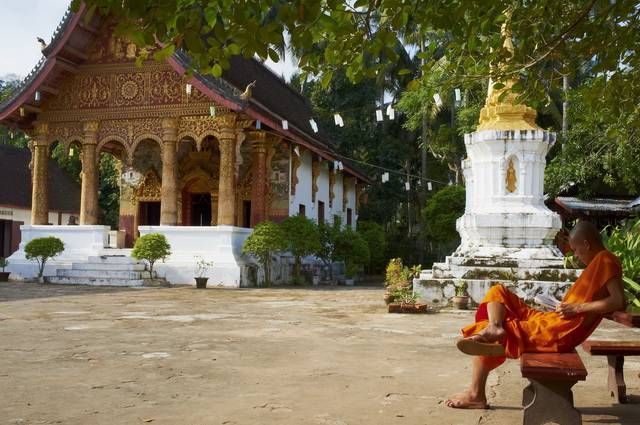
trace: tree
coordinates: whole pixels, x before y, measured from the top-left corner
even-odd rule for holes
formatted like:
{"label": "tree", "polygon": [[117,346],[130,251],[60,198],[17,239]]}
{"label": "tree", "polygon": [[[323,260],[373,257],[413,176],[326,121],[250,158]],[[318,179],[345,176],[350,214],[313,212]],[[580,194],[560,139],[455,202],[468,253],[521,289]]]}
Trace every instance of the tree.
{"label": "tree", "polygon": [[38,265],[38,278],[42,278],[46,262],[64,251],[64,243],[59,238],[51,236],[52,237],[42,237],[33,239],[26,244],[24,250],[26,259],[36,261]]}
{"label": "tree", "polygon": [[317,255],[329,269],[330,275],[330,279],[333,280],[333,269],[331,265],[336,259],[336,243],[341,231],[341,220],[337,217],[332,224],[324,223],[318,223],[318,229],[320,240],[320,249],[317,254]]}
{"label": "tree", "polygon": [[270,221],[265,221],[260,223],[256,226],[251,234],[245,241],[243,247],[243,253],[253,255],[257,257],[263,267],[265,277],[264,286],[271,286],[271,258],[273,254],[285,250],[287,246],[284,233],[278,224]]}
{"label": "tree", "polygon": [[386,261],[386,254],[387,244],[384,229],[380,224],[369,221],[364,221],[358,220],[358,233],[363,237],[367,244],[370,254],[369,262],[367,264],[369,273],[380,273],[384,269]]}
{"label": "tree", "polygon": [[145,260],[149,265],[149,272],[150,278],[153,278],[153,267],[156,261],[160,259],[164,260],[167,257],[171,255],[170,246],[164,235],[159,233],[151,233],[142,236],[137,239],[131,254],[132,257],[139,260]]}
{"label": "tree", "polygon": [[459,241],[459,236],[456,229],[456,220],[464,214],[465,204],[465,191],[464,187],[457,185],[451,185],[440,190],[432,197],[423,210],[423,215],[425,226],[424,231],[425,239],[435,246],[435,250],[438,254],[444,251],[449,252]]}
{"label": "tree", "polygon": [[336,241],[335,255],[337,259],[344,262],[347,271],[347,275],[353,275],[362,266],[368,263],[370,258],[370,253],[368,244],[362,235],[347,226],[340,233]]}
{"label": "tree", "polygon": [[289,250],[295,258],[294,278],[299,282],[301,279],[301,258],[307,256],[317,254],[321,249],[320,238],[317,225],[311,220],[302,215],[290,216],[281,223],[281,227],[284,233]]}
{"label": "tree", "polygon": [[[193,59],[194,67],[219,77],[229,65],[229,57],[239,54],[279,60],[278,52],[290,47],[304,52],[297,62],[305,73],[319,74],[323,83],[327,85],[336,69],[344,69],[352,81],[374,78],[398,60],[399,54],[394,48],[408,34],[444,33],[443,37],[417,46],[417,58],[424,59],[421,75],[429,75],[434,67],[434,54],[444,51],[448,58],[446,87],[472,83],[491,75],[496,82],[507,76],[521,77],[516,89],[535,107],[547,103],[549,87],[562,87],[562,74],[577,72],[586,62],[594,61],[594,72],[628,80],[630,88],[621,101],[629,111],[635,107],[625,101],[637,99],[640,88],[640,76],[637,71],[639,56],[635,47],[640,40],[640,23],[636,1],[581,0],[521,2],[456,0],[444,2],[403,1],[393,0],[344,2],[299,0],[287,2],[277,0],[236,2],[213,0],[146,2],[122,2],[110,0],[87,0],[91,10],[114,14],[119,22],[117,31],[142,46],[154,45],[158,40],[164,47],[153,55],[161,60],[179,48],[186,50]],[[500,27],[507,20],[514,37],[515,52],[506,49]],[[550,61],[568,72],[558,73],[558,66],[549,66]],[[78,7],[81,0],[74,0],[74,7]],[[291,36],[285,41],[285,31]]]}

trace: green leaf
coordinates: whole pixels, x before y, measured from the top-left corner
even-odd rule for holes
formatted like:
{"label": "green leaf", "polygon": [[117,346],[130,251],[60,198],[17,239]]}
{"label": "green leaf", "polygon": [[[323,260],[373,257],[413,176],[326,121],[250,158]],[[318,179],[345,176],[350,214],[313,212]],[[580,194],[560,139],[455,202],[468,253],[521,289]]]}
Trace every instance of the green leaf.
{"label": "green leaf", "polygon": [[218,78],[222,76],[222,67],[219,65],[221,64],[215,63],[211,68],[211,74],[214,76]]}

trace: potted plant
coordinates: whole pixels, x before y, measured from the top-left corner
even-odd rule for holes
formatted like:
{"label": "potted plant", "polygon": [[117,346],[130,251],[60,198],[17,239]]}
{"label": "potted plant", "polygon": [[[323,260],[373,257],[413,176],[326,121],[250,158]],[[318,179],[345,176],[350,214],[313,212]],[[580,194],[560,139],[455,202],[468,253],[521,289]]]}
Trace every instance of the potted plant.
{"label": "potted plant", "polygon": [[408,287],[392,289],[392,296],[394,301],[389,304],[388,309],[389,313],[424,313],[428,312],[428,308],[427,304],[417,303],[417,295]]}
{"label": "potted plant", "polygon": [[199,256],[196,256],[196,277],[194,278],[196,282],[196,288],[201,289],[206,289],[208,278],[207,273],[213,265],[213,261],[207,261],[203,258]]}
{"label": "potted plant", "polygon": [[469,297],[467,291],[468,286],[466,282],[462,281],[458,281],[455,285],[455,295],[452,299],[452,303],[455,308],[460,309],[467,309],[469,302]]}
{"label": "potted plant", "polygon": [[9,263],[9,261],[3,257],[0,257],[0,267],[2,268],[2,272],[0,272],[0,282],[7,282],[10,274],[10,272],[5,272],[5,268]]}
{"label": "potted plant", "polygon": [[42,237],[33,239],[26,244],[24,250],[26,259],[31,260],[35,260],[38,264],[38,273],[37,278],[39,283],[44,283],[44,279],[43,275],[46,262],[64,251],[64,245],[63,241],[56,237],[50,236],[52,237]]}

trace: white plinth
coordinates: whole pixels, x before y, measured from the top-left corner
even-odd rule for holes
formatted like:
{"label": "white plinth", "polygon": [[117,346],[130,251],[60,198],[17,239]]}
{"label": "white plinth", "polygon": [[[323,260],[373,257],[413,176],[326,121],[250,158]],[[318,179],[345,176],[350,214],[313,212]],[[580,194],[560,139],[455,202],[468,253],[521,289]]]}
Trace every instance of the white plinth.
{"label": "white plinth", "polygon": [[139,234],[159,233],[164,234],[171,246],[172,255],[163,262],[158,262],[154,267],[159,276],[163,277],[172,284],[187,284],[196,285],[194,280],[196,261],[195,257],[199,256],[208,261],[213,261],[214,265],[208,274],[209,279],[208,286],[238,287],[248,286],[247,278],[247,266],[255,264],[251,258],[242,255],[242,247],[247,237],[252,233],[252,229],[229,226],[214,226],[210,227],[190,226],[138,226]]}
{"label": "white plinth", "polygon": [[65,225],[61,226],[39,225],[21,225],[21,242],[17,251],[8,258],[10,264],[6,269],[12,273],[12,278],[32,278],[36,276],[38,271],[37,263],[26,259],[24,249],[27,243],[36,238],[53,236],[62,240],[65,247],[63,253],[46,263],[44,272],[45,276],[54,275],[57,268],[69,268],[74,261],[85,261],[90,256],[95,256],[107,246],[109,226],[96,225]]}

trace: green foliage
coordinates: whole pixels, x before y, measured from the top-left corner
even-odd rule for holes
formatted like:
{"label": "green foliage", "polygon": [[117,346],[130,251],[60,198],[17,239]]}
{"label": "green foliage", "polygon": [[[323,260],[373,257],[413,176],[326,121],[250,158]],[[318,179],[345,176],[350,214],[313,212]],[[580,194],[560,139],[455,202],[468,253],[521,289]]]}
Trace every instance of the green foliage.
{"label": "green foliage", "polygon": [[602,230],[601,235],[606,247],[620,259],[622,266],[624,276],[623,281],[625,288],[625,292],[628,302],[636,308],[640,308],[640,266],[640,218],[627,220],[617,227],[613,228],[608,226]]}
{"label": "green foliage", "polygon": [[417,296],[410,287],[394,287],[390,292],[390,296],[391,302],[398,302],[401,304],[407,304],[412,305],[417,302]]}
{"label": "green foliage", "polygon": [[554,156],[547,167],[545,174],[545,189],[551,196],[555,196],[572,185],[577,185],[580,197],[589,198],[602,193],[611,194],[615,193],[637,195],[640,191],[640,164],[637,160],[640,156],[640,111],[636,109],[627,110],[618,101],[610,103],[602,100],[614,93],[618,99],[624,98],[630,88],[621,81],[597,77],[589,80],[569,95],[569,110],[568,119],[571,125],[567,134],[553,151]]}
{"label": "green foliage", "polygon": [[167,257],[171,255],[170,246],[165,236],[159,233],[151,233],[142,236],[137,239],[131,254],[132,257],[138,260],[145,260],[149,265],[149,271],[150,277],[153,277],[153,267],[156,261],[160,259],[164,260]]}
{"label": "green foliage", "polygon": [[336,259],[344,262],[347,269],[351,274],[355,274],[361,267],[369,262],[370,256],[369,246],[361,234],[351,229],[351,227],[347,226],[340,233],[336,241],[335,254]]}
{"label": "green foliage", "polygon": [[459,242],[459,237],[455,226],[456,220],[464,214],[465,202],[465,191],[464,187],[457,185],[452,185],[444,188],[439,191],[427,202],[427,206],[423,209],[424,231],[425,238],[433,244],[445,247],[447,251]]}
{"label": "green foliage", "polygon": [[413,278],[418,278],[422,269],[421,265],[416,265],[412,267],[404,266],[402,259],[398,258],[395,258],[390,260],[386,268],[385,279],[385,286],[392,288],[412,287]]}
{"label": "green foliage", "polygon": [[358,233],[366,240],[370,254],[370,259],[368,263],[368,269],[370,273],[381,273],[384,269],[386,258],[386,249],[387,247],[384,229],[380,224],[370,221],[364,221],[358,220]]}
{"label": "green foliage", "polygon": [[101,212],[101,218],[100,222],[105,225],[109,225],[113,229],[117,228],[119,224],[119,216],[120,188],[119,184],[120,174],[118,170],[118,159],[110,154],[104,153],[100,155],[99,166],[99,204]]}
{"label": "green foliage", "polygon": [[265,272],[265,286],[271,285],[270,274],[271,256],[278,252],[284,251],[287,247],[287,243],[284,232],[278,224],[270,221],[265,221],[256,225],[252,233],[245,241],[243,247],[243,253],[253,255],[258,258]]}
{"label": "green foliage", "polygon": [[39,267],[38,276],[40,279],[43,275],[45,265],[48,260],[58,255],[64,251],[64,244],[58,237],[42,237],[40,238],[36,238],[27,243],[24,249],[26,259],[31,260],[36,260]]}
{"label": "green foliage", "polygon": [[2,272],[6,271],[5,270],[5,267],[7,267],[9,263],[9,261],[3,257],[0,257],[0,268],[2,268]]}
{"label": "green foliage", "polygon": [[457,281],[455,285],[455,295],[460,297],[464,296],[468,296],[467,290],[468,288],[468,284],[464,281]]}
{"label": "green foliage", "polygon": [[285,237],[287,248],[295,258],[295,268],[294,273],[297,279],[300,277],[301,262],[302,257],[316,254],[321,251],[320,235],[316,224],[311,220],[302,215],[291,216],[284,220],[280,225]]}

